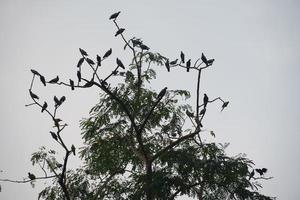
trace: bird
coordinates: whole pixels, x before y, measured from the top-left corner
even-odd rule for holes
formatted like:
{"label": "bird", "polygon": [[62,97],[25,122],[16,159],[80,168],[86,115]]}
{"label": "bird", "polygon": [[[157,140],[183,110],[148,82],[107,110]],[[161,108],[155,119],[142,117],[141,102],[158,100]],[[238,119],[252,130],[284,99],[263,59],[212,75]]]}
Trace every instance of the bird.
{"label": "bird", "polygon": [[161,90],[157,97],[159,99],[160,99],[166,94],[167,88],[166,86],[165,88]]}
{"label": "bird", "polygon": [[191,64],[191,59],[189,59],[186,63],[187,72],[189,72]]}
{"label": "bird", "polygon": [[170,65],[173,65],[177,64],[178,59],[175,60],[170,62]]}
{"label": "bird", "polygon": [[45,87],[46,85],[45,77],[41,75],[40,76],[40,80],[43,84]]}
{"label": "bird", "polygon": [[86,85],[83,85],[83,87],[88,88],[88,87],[92,87],[93,85],[93,81],[89,81],[84,84]]}
{"label": "bird", "polygon": [[84,61],[84,57],[80,58],[78,62],[77,66],[79,69]]}
{"label": "bird", "polygon": [[119,16],[120,12],[120,11],[113,14],[110,16],[109,20],[117,20],[115,19]]}
{"label": "bird", "polygon": [[206,56],[202,53],[201,59],[204,64],[205,62],[206,67],[208,64],[208,62]]}
{"label": "bird", "polygon": [[185,63],[185,56],[183,52],[181,50],[180,59],[181,57],[181,62],[184,63]]}
{"label": "bird", "polygon": [[104,59],[110,56],[112,52],[112,49],[111,48],[104,54],[103,59]]}
{"label": "bird", "polygon": [[205,94],[204,95],[203,101],[204,107],[205,109],[209,100],[208,96]]}
{"label": "bird", "polygon": [[84,50],[80,48],[79,49],[79,50],[83,57],[84,56],[88,56],[87,52]]}
{"label": "bird", "polygon": [[79,71],[77,71],[77,74],[78,82],[81,82],[81,72]]}
{"label": "bird", "polygon": [[228,106],[229,102],[230,101],[227,101],[223,103],[222,107],[221,112],[225,109],[224,108]]}
{"label": "bird", "polygon": [[211,59],[207,60],[208,65],[212,65],[215,60],[216,59]]}
{"label": "bird", "polygon": [[53,84],[57,83],[59,81],[59,77],[57,75],[56,77],[52,79],[47,83]]}
{"label": "bird", "polygon": [[115,37],[119,35],[120,34],[121,34],[126,30],[124,28],[120,28],[120,30],[119,28],[115,34]]}
{"label": "bird", "polygon": [[117,58],[116,57],[116,61],[117,65],[123,69],[125,69],[125,68],[121,60]]}
{"label": "bird", "polygon": [[35,175],[29,172],[28,173],[28,178],[31,180],[35,180],[36,179]]}
{"label": "bird", "polygon": [[57,141],[58,139],[57,135],[55,135],[57,134],[51,131],[50,132],[50,133],[53,139]]}
{"label": "bird", "polygon": [[39,97],[30,90],[29,90],[31,98],[34,99],[39,99]]}
{"label": "bird", "polygon": [[72,143],[71,150],[72,152],[75,157],[75,147]]}
{"label": "bird", "polygon": [[249,180],[254,177],[255,173],[255,171],[253,169],[249,176]]}
{"label": "bird", "polygon": [[166,66],[168,72],[170,72],[170,68],[169,61],[168,59],[165,63],[165,67]]}
{"label": "bird", "polygon": [[74,81],[70,79],[68,80],[70,80],[70,84],[71,90],[74,90]]}
{"label": "bird", "polygon": [[41,112],[42,112],[47,109],[48,106],[47,102],[43,102],[45,103],[43,104]]}

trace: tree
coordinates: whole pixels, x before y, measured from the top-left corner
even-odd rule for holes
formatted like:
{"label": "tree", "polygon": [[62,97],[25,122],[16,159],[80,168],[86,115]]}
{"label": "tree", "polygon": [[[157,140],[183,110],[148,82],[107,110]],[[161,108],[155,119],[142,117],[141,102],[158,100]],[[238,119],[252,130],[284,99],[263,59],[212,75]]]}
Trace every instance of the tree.
{"label": "tree", "polygon": [[[200,84],[202,72],[213,65],[215,59],[209,59],[202,53],[201,58],[195,61],[187,58],[182,51],[179,58],[172,60],[162,54],[151,52],[149,47],[140,39],[135,37],[128,40],[124,35],[125,28],[120,28],[117,22],[120,11],[110,16],[117,29],[114,37],[120,37],[125,44],[124,49],[132,52],[132,58],[130,64],[125,64],[117,56],[116,66],[108,76],[101,78],[99,71],[108,59],[112,58],[112,49],[107,50],[103,56],[97,55],[95,62],[84,49],[79,49],[81,56],[77,65],[77,82],[71,79],[67,82],[60,81],[58,76],[48,81],[42,74],[32,69],[33,76],[29,91],[33,103],[26,105],[39,107],[42,112],[49,115],[54,124],[55,130],[50,131],[51,138],[60,144],[65,153],[63,161],[59,163],[56,158],[56,152],[42,147],[39,152],[33,153],[31,160],[34,165],[38,164],[44,172],[44,176],[39,176],[29,173],[28,180],[20,182],[31,182],[41,179],[53,178],[53,183],[40,192],[39,197],[50,200],[63,199],[96,199],[174,199],[179,196],[186,195],[200,199],[272,199],[259,193],[257,188],[261,186],[257,180],[271,178],[264,176],[267,168],[255,169],[254,164],[251,160],[242,155],[231,157],[225,154],[225,149],[228,145],[209,143],[202,141],[204,118],[210,104],[221,103],[221,111],[230,104],[221,97],[211,98],[206,94],[200,94]],[[79,154],[85,165],[75,170],[68,169],[68,160],[72,154],[77,156],[77,148],[73,145],[68,147],[60,133],[68,126],[57,116],[57,111],[66,100],[66,96],[58,97],[54,96],[54,112],[50,111],[47,101],[41,102],[39,96],[33,92],[35,78],[39,78],[42,85],[55,84],[73,89],[96,87],[100,89],[101,95],[99,102],[91,109],[89,118],[82,120],[81,125],[84,144]],[[174,68],[180,68],[188,72],[197,73],[195,105],[186,104],[186,99],[191,98],[188,90],[169,90],[164,84],[159,94],[151,88],[151,81],[156,78],[155,67],[165,67],[169,73]],[[91,77],[87,77],[82,73],[88,66],[92,71]],[[121,80],[117,85],[110,81],[114,78]]]}

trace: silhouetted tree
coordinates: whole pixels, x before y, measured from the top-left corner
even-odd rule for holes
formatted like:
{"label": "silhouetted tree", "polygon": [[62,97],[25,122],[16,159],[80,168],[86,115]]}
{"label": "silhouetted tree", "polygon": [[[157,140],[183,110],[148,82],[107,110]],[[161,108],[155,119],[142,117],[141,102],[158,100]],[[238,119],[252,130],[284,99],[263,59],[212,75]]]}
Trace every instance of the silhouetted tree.
{"label": "silhouetted tree", "polygon": [[[204,200],[214,199],[272,199],[259,193],[257,179],[270,179],[264,176],[266,168],[254,169],[254,162],[241,155],[232,157],[225,154],[226,145],[209,143],[202,141],[204,118],[210,105],[219,102],[221,111],[228,106],[229,101],[225,101],[220,97],[213,98],[201,93],[200,89],[201,73],[206,69],[212,66],[214,59],[207,59],[203,52],[200,59],[194,61],[191,59],[185,60],[185,54],[181,51],[177,58],[170,62],[166,56],[152,52],[148,46],[140,39],[136,38],[126,39],[124,35],[124,28],[120,28],[117,22],[120,11],[109,17],[117,28],[115,35],[125,43],[124,50],[129,50],[132,54],[129,64],[116,57],[116,66],[108,76],[104,77],[98,72],[107,59],[112,58],[112,49],[107,50],[103,56],[97,55],[95,62],[84,49],[79,49],[81,57],[78,62],[76,71],[78,79],[76,83],[70,78],[68,82],[60,81],[58,76],[47,82],[44,76],[32,69],[33,77],[29,91],[33,103],[26,106],[37,106],[52,119],[55,129],[50,131],[52,139],[59,143],[65,152],[64,158],[60,163],[56,158],[56,152],[52,150],[47,150],[43,147],[37,152],[33,154],[31,159],[34,166],[38,164],[44,172],[44,176],[38,176],[28,172],[28,179],[22,182],[29,182],[49,178],[53,179],[53,183],[40,192],[39,197],[47,200],[70,199],[83,199],[87,200],[106,199],[174,199],[179,196],[184,195]],[[42,85],[53,84],[68,87],[72,89],[86,89],[90,87],[97,87],[101,92],[101,97],[98,104],[91,109],[89,117],[81,122],[82,133],[84,145],[78,153],[86,165],[75,170],[67,169],[67,164],[71,154],[77,155],[75,145],[67,146],[61,134],[67,125],[57,115],[57,111],[66,100],[65,96],[59,98],[54,95],[55,111],[51,112],[46,101],[42,103],[37,95],[33,91],[34,79],[39,76]],[[196,94],[194,106],[181,101],[183,96],[185,100],[191,97],[189,91],[183,90],[170,90],[162,83],[162,90],[158,93],[150,88],[151,81],[156,78],[155,67],[166,67],[168,72],[172,73],[172,68],[182,68],[184,72],[194,73],[198,74],[195,84]],[[93,71],[91,77],[86,77],[82,72],[82,68],[89,68]],[[112,81],[114,77],[121,81],[117,84]],[[258,177],[255,172],[259,173]]]}

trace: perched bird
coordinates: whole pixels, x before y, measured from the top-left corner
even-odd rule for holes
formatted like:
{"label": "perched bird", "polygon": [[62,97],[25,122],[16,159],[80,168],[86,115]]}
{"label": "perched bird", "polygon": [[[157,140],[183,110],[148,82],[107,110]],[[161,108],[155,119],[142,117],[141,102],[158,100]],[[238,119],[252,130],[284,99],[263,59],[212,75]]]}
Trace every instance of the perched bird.
{"label": "perched bird", "polygon": [[94,65],[95,64],[93,60],[89,58],[86,58],[87,63],[91,65]]}
{"label": "perched bird", "polygon": [[45,103],[43,104],[41,112],[42,112],[47,109],[48,106],[47,102],[43,102]]}
{"label": "perched bird", "polygon": [[253,169],[249,176],[249,180],[254,177],[255,173],[255,171]]}
{"label": "perched bird", "polygon": [[160,99],[166,94],[167,88],[166,86],[165,88],[161,90],[157,97],[159,99]]}
{"label": "perched bird", "polygon": [[97,61],[97,65],[100,66],[101,66],[101,58],[98,54],[96,57]]}
{"label": "perched bird", "polygon": [[229,103],[229,101],[227,101],[223,103],[221,111],[223,111],[225,107],[227,107]]}
{"label": "perched bird", "polygon": [[39,97],[30,90],[29,90],[31,98],[34,99],[39,99]]}
{"label": "perched bird", "polygon": [[84,50],[80,48],[79,49],[79,50],[82,56],[88,56],[87,52]]}
{"label": "perched bird", "polygon": [[109,19],[112,20],[117,20],[115,19],[119,16],[120,12],[121,11],[117,12],[111,15]]}
{"label": "perched bird", "polygon": [[31,180],[35,180],[36,179],[35,175],[29,172],[28,173],[28,178]]}
{"label": "perched bird", "polygon": [[186,63],[187,72],[189,72],[191,64],[191,59],[189,59]]}
{"label": "perched bird", "polygon": [[181,50],[180,59],[181,57],[181,62],[184,63],[185,63],[185,56],[183,52]]}
{"label": "perched bird", "polygon": [[203,101],[204,107],[205,109],[209,100],[208,96],[205,94],[204,95]]}
{"label": "perched bird", "polygon": [[40,76],[40,80],[43,84],[45,87],[46,85],[45,77],[41,75]]}
{"label": "perched bird", "polygon": [[80,58],[78,62],[77,66],[79,69],[84,61],[84,57]]}
{"label": "perched bird", "polygon": [[58,139],[57,135],[55,135],[57,134],[51,131],[50,132],[50,133],[53,139],[57,141]]}
{"label": "perched bird", "polygon": [[93,86],[93,82],[91,81],[89,81],[84,84],[86,85],[83,85],[83,87],[88,88],[88,87],[92,87]]}
{"label": "perched bird", "polygon": [[79,71],[77,71],[77,74],[78,82],[81,82],[81,72]]}
{"label": "perched bird", "polygon": [[40,75],[36,70],[32,69],[31,68],[31,72],[35,75],[39,75],[38,76]]}
{"label": "perched bird", "polygon": [[116,57],[116,61],[117,65],[123,69],[125,69],[125,68],[121,60],[117,58]]}
{"label": "perched bird", "polygon": [[178,59],[175,60],[170,62],[170,65],[173,65],[177,64]]}
{"label": "perched bird", "polygon": [[132,39],[131,42],[132,40],[133,47],[142,45],[142,42],[138,39]]}
{"label": "perched bird", "polygon": [[206,67],[208,64],[208,62],[206,56],[202,53],[201,59],[204,64],[205,62]]}
{"label": "perched bird", "polygon": [[120,34],[121,34],[126,30],[124,28],[120,28],[120,30],[119,28],[115,34],[115,37],[119,35]]}
{"label": "perched bird", "polygon": [[71,150],[72,152],[75,157],[75,147],[72,143]]}
{"label": "perched bird", "polygon": [[70,80],[70,84],[71,90],[74,90],[74,81],[70,79],[68,80]]}
{"label": "perched bird", "polygon": [[168,59],[165,63],[165,67],[166,66],[168,72],[170,72],[170,68],[169,61]]}
{"label": "perched bird", "polygon": [[195,117],[194,116],[194,113],[189,112],[189,110],[186,110],[186,115],[191,118]]}
{"label": "perched bird", "polygon": [[59,77],[57,75],[56,77],[52,79],[47,83],[53,84],[57,83],[59,81]]}
{"label": "perched bird", "polygon": [[112,49],[111,48],[104,54],[103,59],[104,59],[110,56],[112,52]]}

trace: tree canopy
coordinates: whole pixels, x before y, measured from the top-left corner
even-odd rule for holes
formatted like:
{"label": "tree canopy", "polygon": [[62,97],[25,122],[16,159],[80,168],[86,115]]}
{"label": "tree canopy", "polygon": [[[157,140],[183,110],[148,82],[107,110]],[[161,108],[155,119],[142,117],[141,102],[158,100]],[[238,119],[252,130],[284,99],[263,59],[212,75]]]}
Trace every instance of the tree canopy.
{"label": "tree canopy", "polygon": [[[49,80],[32,68],[33,77],[29,91],[33,103],[26,106],[37,106],[50,117],[54,124],[55,129],[50,131],[50,136],[61,145],[65,155],[62,161],[57,160],[57,152],[42,147],[38,152],[33,153],[31,160],[34,166],[38,164],[45,172],[45,176],[39,176],[29,173],[27,182],[51,178],[54,182],[39,193],[39,199],[55,200],[62,199],[84,199],[88,200],[105,199],[175,199],[180,196],[185,195],[203,200],[216,199],[273,199],[258,192],[261,185],[259,180],[271,178],[265,176],[266,168],[256,168],[253,162],[242,154],[235,156],[228,156],[225,151],[228,144],[218,144],[214,142],[206,142],[201,139],[205,126],[204,119],[209,106],[219,106],[222,111],[230,104],[221,97],[211,97],[201,92],[200,84],[202,72],[213,65],[215,60],[202,53],[200,58],[196,60],[190,59],[181,51],[177,58],[171,60],[166,56],[153,51],[139,38],[126,39],[124,33],[125,29],[120,27],[117,22],[120,12],[116,12],[109,18],[117,28],[115,36],[120,38],[124,43],[124,50],[132,52],[132,56],[126,63],[118,57],[114,57],[112,49],[107,50],[102,56],[97,55],[95,60],[83,49],[79,48],[80,56],[77,66],[77,80],[61,81],[58,76]],[[66,101],[66,97],[54,97],[55,106],[52,113],[47,101],[41,102],[39,96],[32,90],[37,77],[43,85],[55,84],[73,89],[87,89],[91,87],[97,87],[100,91],[100,100],[90,111],[89,116],[80,122],[84,146],[79,149],[73,145],[69,147],[61,134],[66,125],[62,119],[58,118],[57,111]],[[171,73],[173,68],[180,68],[187,73],[198,73],[195,83],[196,97],[191,97],[189,90],[169,90],[165,84],[161,86],[161,91],[157,92],[151,88],[151,83],[156,77],[156,68],[164,68]],[[79,155],[85,165],[76,169],[68,169],[68,161],[71,155]],[[115,59],[115,67],[107,77],[101,77],[100,70],[105,66],[108,59]],[[89,67],[93,74],[88,77],[83,73]],[[186,103],[188,98],[193,98],[195,105]]]}

